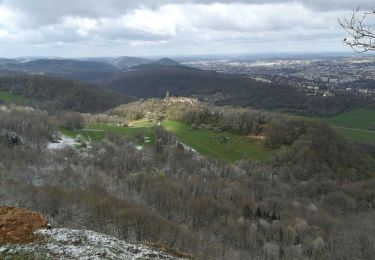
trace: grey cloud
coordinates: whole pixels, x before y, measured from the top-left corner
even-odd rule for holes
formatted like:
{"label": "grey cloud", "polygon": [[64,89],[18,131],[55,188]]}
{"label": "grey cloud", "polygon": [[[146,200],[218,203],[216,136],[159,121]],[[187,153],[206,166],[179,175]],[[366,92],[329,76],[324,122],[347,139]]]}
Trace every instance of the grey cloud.
{"label": "grey cloud", "polygon": [[0,0],[0,5],[11,8],[18,13],[20,17],[19,26],[24,28],[28,28],[59,23],[62,18],[68,16],[88,17],[92,18],[105,17],[117,17],[133,11],[138,8],[146,8],[155,9],[167,4],[211,4],[215,3],[230,4],[241,3],[248,4],[291,3],[300,3],[311,10],[325,12],[325,11],[348,10],[348,15],[353,8],[360,6],[364,9],[368,9],[375,6],[374,0],[282,0],[173,0],[102,0],[98,1],[86,0],[66,0],[62,1],[56,0]]}
{"label": "grey cloud", "polygon": [[[332,39],[333,43],[342,33],[337,23],[337,19],[350,14],[352,9],[361,6],[364,10],[375,6],[375,0],[231,0],[99,0],[0,0],[0,8],[6,8],[14,13],[12,19],[0,18],[0,29],[5,29],[5,33],[0,32],[0,54],[5,41],[18,43],[23,42],[25,46],[42,45],[47,49],[53,46],[69,49],[63,45],[69,46],[76,45],[105,46],[110,49],[117,44],[127,46],[130,41],[160,44],[160,48],[171,46],[184,49],[188,45],[223,46],[236,48],[242,43],[244,50],[248,42],[285,42],[289,40],[307,42],[316,39]],[[79,21],[69,21],[69,19],[87,19],[95,25],[87,25]],[[6,33],[13,36],[6,40]],[[166,8],[166,4],[172,4],[172,8]],[[208,4],[220,3],[224,6]],[[235,4],[248,4],[242,7]]]}
{"label": "grey cloud", "polygon": [[368,9],[375,6],[374,0],[103,0],[99,1],[85,0],[66,0],[62,1],[48,0],[0,0],[0,4],[2,3],[8,6],[16,8],[24,12],[32,15],[36,15],[47,20],[52,20],[57,17],[67,15],[99,16],[97,15],[108,16],[122,14],[132,9],[141,7],[152,8],[156,8],[163,5],[170,4],[184,4],[188,3],[195,4],[210,4],[217,3],[228,4],[237,3],[252,4],[285,3],[291,3],[295,2],[300,3],[308,7],[321,11],[330,10],[347,9],[349,10],[360,6],[365,9]]}

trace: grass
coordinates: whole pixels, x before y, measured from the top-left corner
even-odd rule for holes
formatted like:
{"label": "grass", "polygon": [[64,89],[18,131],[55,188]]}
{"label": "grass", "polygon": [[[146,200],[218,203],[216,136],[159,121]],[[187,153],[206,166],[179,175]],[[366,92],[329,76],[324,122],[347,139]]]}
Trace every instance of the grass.
{"label": "grass", "polygon": [[[73,138],[77,137],[79,135],[83,136],[86,140],[93,141],[99,141],[103,139],[107,134],[112,133],[131,137],[137,144],[142,145],[147,144],[151,144],[155,143],[155,139],[154,132],[153,128],[149,127],[121,127],[110,125],[87,125],[84,129],[75,131],[61,128],[60,131],[63,135]],[[143,132],[145,138],[140,138],[140,136]]]}
{"label": "grass", "polygon": [[351,140],[356,141],[363,143],[368,143],[375,144],[375,131],[371,132],[364,132],[367,130],[356,129],[342,128],[334,127],[336,131],[344,137]]}
{"label": "grass", "polygon": [[293,115],[288,115],[291,117],[310,120],[321,122],[325,122],[335,129],[337,133],[338,133],[347,139],[363,143],[370,143],[375,144],[375,110],[367,109],[363,108],[353,109],[354,110],[347,111],[335,116],[331,117],[312,117]]}
{"label": "grass", "polygon": [[[260,161],[264,161],[270,156],[271,152],[269,149],[265,149],[262,142],[253,138],[237,135],[230,133],[219,133],[204,129],[200,129],[192,130],[188,125],[178,122],[166,120],[161,124],[165,129],[175,134],[182,142],[196,150],[199,153],[205,156],[233,162],[242,159],[254,159]],[[111,125],[87,125],[84,129],[75,131],[62,128],[60,132],[64,135],[75,139],[79,135],[83,136],[86,140],[93,141],[100,141],[109,133],[114,133],[125,136],[131,137],[137,144],[141,145],[154,144],[155,140],[154,129],[155,123],[144,120],[141,120],[130,123],[131,127],[119,127]],[[142,132],[146,139],[138,138]],[[145,143],[145,139],[150,141]]]}
{"label": "grass", "polygon": [[375,112],[374,110],[366,109],[356,109],[349,111],[345,112],[333,117],[328,118],[324,118],[325,121],[334,126],[359,129],[370,130],[375,130]]}
{"label": "grass", "polygon": [[133,127],[144,128],[148,128],[153,127],[157,124],[156,123],[155,121],[150,121],[145,118],[142,119],[130,122],[129,125],[129,126]]}
{"label": "grass", "polygon": [[167,120],[162,123],[162,125],[165,129],[173,133],[185,144],[191,147],[201,154],[210,157],[233,162],[242,159],[252,159],[260,161],[265,161],[271,154],[271,150],[263,148],[263,142],[249,137],[236,135],[234,134],[225,132],[219,133],[205,129],[192,129],[189,125],[174,121]]}
{"label": "grass", "polygon": [[0,90],[0,100],[3,101],[19,101],[24,99],[25,98],[20,95],[17,95],[9,93],[9,92],[4,90]]}

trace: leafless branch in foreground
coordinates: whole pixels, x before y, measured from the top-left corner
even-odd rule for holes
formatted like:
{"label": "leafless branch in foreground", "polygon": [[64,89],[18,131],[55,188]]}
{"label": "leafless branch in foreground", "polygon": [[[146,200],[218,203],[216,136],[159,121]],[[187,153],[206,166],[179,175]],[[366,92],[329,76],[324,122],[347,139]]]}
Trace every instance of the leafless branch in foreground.
{"label": "leafless branch in foreground", "polygon": [[367,23],[370,16],[375,18],[375,11],[374,7],[370,12],[360,12],[360,8],[353,10],[351,18],[349,19],[345,17],[341,20],[339,18],[339,23],[344,30],[348,33],[348,37],[343,40],[344,43],[349,46],[354,50],[359,53],[370,51],[375,51],[375,28]]}

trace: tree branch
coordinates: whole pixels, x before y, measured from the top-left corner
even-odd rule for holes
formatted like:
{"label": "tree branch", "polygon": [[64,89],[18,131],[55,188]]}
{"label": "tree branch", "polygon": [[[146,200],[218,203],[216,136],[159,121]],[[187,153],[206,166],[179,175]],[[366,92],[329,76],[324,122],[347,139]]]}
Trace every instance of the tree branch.
{"label": "tree branch", "polygon": [[352,15],[350,19],[347,19],[345,16],[342,20],[338,20],[341,27],[347,32],[349,36],[343,40],[343,43],[351,47],[355,51],[359,53],[370,51],[375,51],[375,30],[372,26],[366,25],[369,16],[375,16],[375,11],[374,7],[371,11],[360,14],[360,8],[356,8],[358,9],[354,9]]}

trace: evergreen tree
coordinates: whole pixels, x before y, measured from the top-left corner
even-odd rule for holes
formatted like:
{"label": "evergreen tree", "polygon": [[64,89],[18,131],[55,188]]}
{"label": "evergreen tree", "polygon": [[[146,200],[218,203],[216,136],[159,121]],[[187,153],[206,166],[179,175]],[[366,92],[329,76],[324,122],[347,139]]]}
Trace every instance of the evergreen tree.
{"label": "evergreen tree", "polygon": [[249,206],[250,205],[246,205],[243,210],[243,217],[246,219],[252,219],[253,215],[253,211],[252,210]]}

